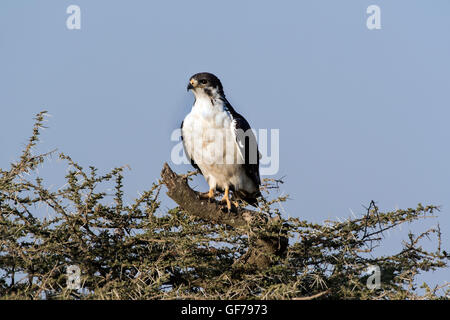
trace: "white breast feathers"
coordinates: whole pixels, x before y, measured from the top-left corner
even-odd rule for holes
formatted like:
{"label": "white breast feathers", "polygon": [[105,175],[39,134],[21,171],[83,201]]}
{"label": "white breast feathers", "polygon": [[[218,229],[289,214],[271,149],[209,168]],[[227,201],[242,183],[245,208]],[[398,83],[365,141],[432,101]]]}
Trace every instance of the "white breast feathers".
{"label": "white breast feathers", "polygon": [[206,97],[197,97],[196,101],[191,111],[184,120],[182,129],[183,141],[187,155],[198,165],[209,185],[213,189],[219,188],[224,189],[231,186],[235,189],[245,189],[252,192],[256,187],[252,181],[248,178],[242,165],[243,162],[237,145],[235,131],[235,123],[232,116],[225,106],[221,99],[212,100]]}

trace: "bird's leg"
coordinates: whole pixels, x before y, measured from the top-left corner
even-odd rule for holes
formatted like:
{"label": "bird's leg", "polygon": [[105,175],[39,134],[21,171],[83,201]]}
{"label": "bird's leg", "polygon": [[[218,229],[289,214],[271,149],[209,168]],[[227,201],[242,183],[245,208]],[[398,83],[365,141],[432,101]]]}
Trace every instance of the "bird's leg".
{"label": "bird's leg", "polygon": [[200,193],[199,196],[200,199],[208,200],[212,200],[214,197],[214,189],[212,188],[211,187],[208,193]]}
{"label": "bird's leg", "polygon": [[223,198],[222,197],[221,201],[226,201],[227,206],[229,213],[231,210],[231,202],[229,198],[229,187],[227,187],[229,186],[225,187],[225,192]]}
{"label": "bird's leg", "polygon": [[214,198],[214,189],[210,188],[208,195],[209,200],[212,200],[210,199]]}

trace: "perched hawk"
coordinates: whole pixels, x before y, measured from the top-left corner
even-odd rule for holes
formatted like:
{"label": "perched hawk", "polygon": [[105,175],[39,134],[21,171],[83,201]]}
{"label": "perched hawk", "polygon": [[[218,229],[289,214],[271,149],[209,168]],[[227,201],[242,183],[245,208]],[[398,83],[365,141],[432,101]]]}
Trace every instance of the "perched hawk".
{"label": "perched hawk", "polygon": [[200,170],[209,185],[210,191],[206,194],[209,199],[213,198],[216,190],[224,192],[222,201],[226,201],[228,210],[231,211],[231,202],[229,198],[229,191],[233,191],[233,196],[238,200],[243,200],[254,206],[257,204],[257,198],[260,194],[259,187],[261,183],[259,172],[259,153],[256,139],[246,119],[238,114],[226,99],[221,82],[216,76],[210,73],[199,73],[191,76],[187,89],[193,92],[195,101],[191,111],[185,118],[181,125],[181,131],[184,148],[186,153],[194,167]]}

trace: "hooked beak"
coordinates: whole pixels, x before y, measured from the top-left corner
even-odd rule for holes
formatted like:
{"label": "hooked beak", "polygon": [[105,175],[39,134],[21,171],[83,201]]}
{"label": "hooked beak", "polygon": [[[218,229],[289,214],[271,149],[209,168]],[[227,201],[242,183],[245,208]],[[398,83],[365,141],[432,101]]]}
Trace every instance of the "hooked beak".
{"label": "hooked beak", "polygon": [[190,79],[189,83],[187,87],[187,91],[194,89],[197,84],[197,81],[194,79]]}

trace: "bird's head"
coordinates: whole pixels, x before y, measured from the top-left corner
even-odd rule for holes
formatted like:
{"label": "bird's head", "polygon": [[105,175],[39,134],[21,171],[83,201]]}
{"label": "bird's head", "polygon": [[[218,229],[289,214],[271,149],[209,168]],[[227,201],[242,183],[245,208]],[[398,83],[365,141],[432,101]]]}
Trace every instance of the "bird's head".
{"label": "bird's head", "polygon": [[198,73],[192,76],[189,81],[187,88],[188,91],[191,90],[197,99],[198,98],[204,96],[210,98],[225,97],[222,84],[218,78],[214,74],[203,72],[205,73]]}

